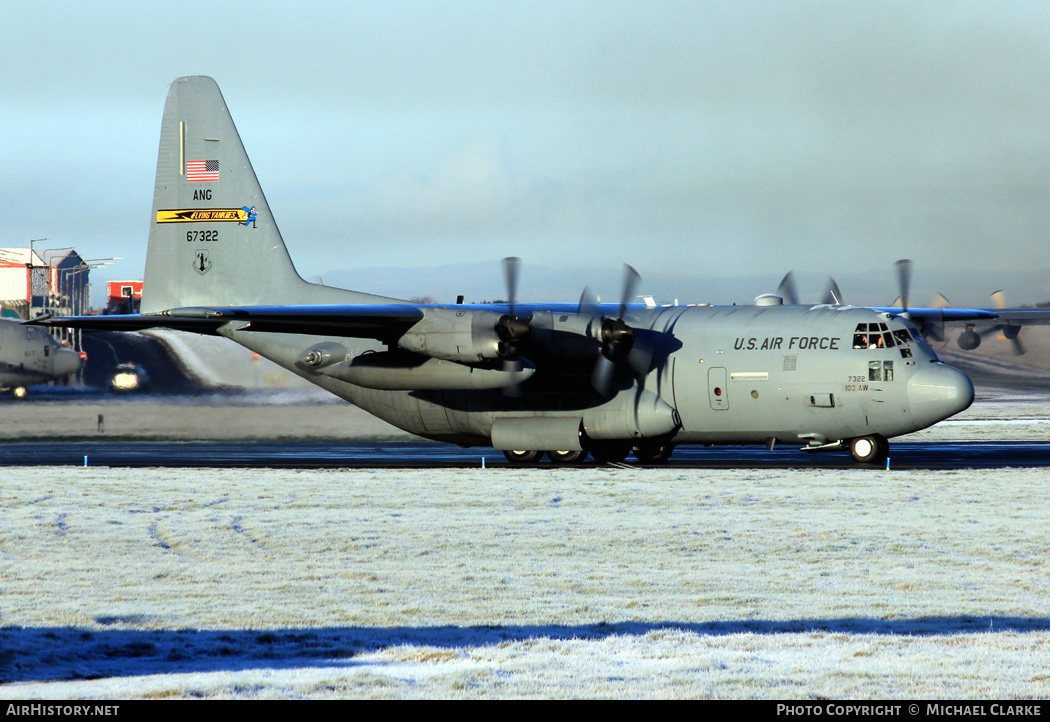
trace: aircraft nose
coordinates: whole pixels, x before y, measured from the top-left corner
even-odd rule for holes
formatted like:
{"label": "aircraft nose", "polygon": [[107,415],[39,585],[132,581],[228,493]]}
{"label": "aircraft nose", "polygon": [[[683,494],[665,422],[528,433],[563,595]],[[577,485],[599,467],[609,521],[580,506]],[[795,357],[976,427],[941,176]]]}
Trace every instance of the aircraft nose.
{"label": "aircraft nose", "polygon": [[78,353],[70,349],[60,348],[55,359],[55,369],[56,375],[63,376],[78,372],[82,364],[82,359]]}
{"label": "aircraft nose", "polygon": [[967,375],[955,368],[941,363],[936,363],[918,371],[908,380],[908,396],[914,419],[919,428],[924,428],[969,408],[974,399],[974,388],[972,382]]}

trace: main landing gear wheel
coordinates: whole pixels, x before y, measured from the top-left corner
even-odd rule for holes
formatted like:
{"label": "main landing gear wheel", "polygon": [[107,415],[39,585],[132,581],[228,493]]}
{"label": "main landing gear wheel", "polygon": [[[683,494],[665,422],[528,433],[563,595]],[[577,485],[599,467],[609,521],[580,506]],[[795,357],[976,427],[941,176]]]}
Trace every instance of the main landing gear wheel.
{"label": "main landing gear wheel", "polygon": [[538,463],[542,457],[544,452],[541,450],[504,450],[503,452],[507,460],[511,463],[521,465]]}
{"label": "main landing gear wheel", "polygon": [[553,464],[564,465],[578,463],[584,459],[587,452],[582,450],[566,450],[564,451],[555,450],[546,452],[548,457]]}
{"label": "main landing gear wheel", "polygon": [[616,442],[602,442],[590,441],[590,454],[598,463],[614,463],[623,462],[626,458],[631,449],[630,445],[626,443]]}
{"label": "main landing gear wheel", "polygon": [[670,444],[648,444],[633,448],[633,453],[635,457],[640,463],[651,464],[661,464],[667,462],[671,456],[674,450],[674,446]]}
{"label": "main landing gear wheel", "polygon": [[873,435],[855,438],[850,441],[850,452],[853,458],[859,463],[866,464],[875,463],[888,457],[889,445],[886,439],[877,434]]}

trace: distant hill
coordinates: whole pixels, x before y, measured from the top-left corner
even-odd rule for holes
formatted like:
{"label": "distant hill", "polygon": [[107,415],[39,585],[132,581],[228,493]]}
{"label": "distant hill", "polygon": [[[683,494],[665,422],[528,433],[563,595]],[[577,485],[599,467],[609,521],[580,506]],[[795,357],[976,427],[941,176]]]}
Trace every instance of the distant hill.
{"label": "distant hill", "polygon": [[[468,302],[507,297],[499,258],[491,261],[449,264],[431,267],[375,267],[327,271],[322,276],[324,284],[404,299],[428,297],[439,303],[453,303],[461,293]],[[638,292],[655,296],[658,303],[681,303],[750,304],[759,294],[775,292],[784,272],[721,278],[702,255],[683,257],[682,271],[673,274],[648,272],[643,264],[635,264],[643,279]],[[950,273],[915,267],[910,303],[915,306],[930,304],[938,292],[944,293],[954,306],[993,307],[989,293],[1005,288],[1008,304],[1019,306],[1045,297],[1050,284],[1043,274],[1019,271],[1006,277],[978,272]],[[618,301],[623,274],[622,266],[607,263],[590,268],[563,268],[531,264],[526,260],[521,264],[519,301],[577,301],[585,285],[605,301]],[[834,274],[846,302],[861,305],[891,305],[898,294],[891,259],[875,259],[849,272]],[[819,303],[827,285],[827,275],[811,272],[794,274],[801,301]]]}

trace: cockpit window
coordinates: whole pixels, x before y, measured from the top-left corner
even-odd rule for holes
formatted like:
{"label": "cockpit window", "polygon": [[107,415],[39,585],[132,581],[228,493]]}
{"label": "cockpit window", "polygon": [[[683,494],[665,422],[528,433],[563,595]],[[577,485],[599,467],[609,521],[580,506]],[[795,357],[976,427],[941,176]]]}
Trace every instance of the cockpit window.
{"label": "cockpit window", "polygon": [[892,347],[896,345],[892,334],[885,323],[859,323],[855,330],[853,345],[853,349],[879,349]]}
{"label": "cockpit window", "polygon": [[907,328],[901,328],[890,330],[886,323],[859,323],[854,332],[853,349],[882,349],[900,347],[901,356],[905,358],[912,358],[912,353],[908,346],[917,342]]}
{"label": "cockpit window", "polygon": [[853,343],[853,349],[867,349],[869,340],[868,335],[868,323],[861,323],[856,326]]}

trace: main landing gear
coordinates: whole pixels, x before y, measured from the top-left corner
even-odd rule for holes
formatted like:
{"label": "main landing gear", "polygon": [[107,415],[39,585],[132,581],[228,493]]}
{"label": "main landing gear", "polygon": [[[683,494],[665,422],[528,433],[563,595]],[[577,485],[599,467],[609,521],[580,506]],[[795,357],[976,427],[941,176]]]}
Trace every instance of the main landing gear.
{"label": "main landing gear", "polygon": [[546,453],[551,463],[559,465],[568,465],[582,462],[587,457],[587,452],[583,450],[567,450],[563,451],[547,451]]}
{"label": "main landing gear", "polygon": [[591,441],[586,450],[552,450],[548,451],[528,450],[504,450],[503,453],[509,462],[516,465],[534,465],[540,463],[545,453],[552,464],[559,465],[570,465],[584,462],[589,454],[598,464],[617,463],[625,461],[629,453],[633,453],[636,460],[643,464],[661,464],[667,462],[674,450],[673,444],[654,442],[633,447],[629,442],[603,441]]}
{"label": "main landing gear", "polygon": [[508,461],[513,464],[524,465],[538,463],[544,454],[543,450],[504,450],[503,452]]}

